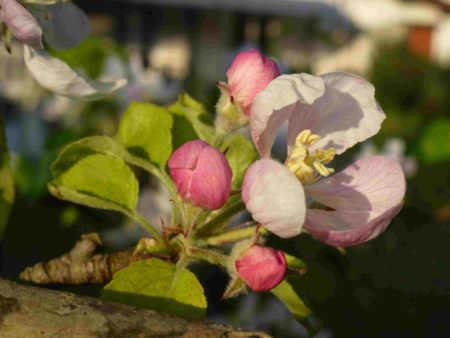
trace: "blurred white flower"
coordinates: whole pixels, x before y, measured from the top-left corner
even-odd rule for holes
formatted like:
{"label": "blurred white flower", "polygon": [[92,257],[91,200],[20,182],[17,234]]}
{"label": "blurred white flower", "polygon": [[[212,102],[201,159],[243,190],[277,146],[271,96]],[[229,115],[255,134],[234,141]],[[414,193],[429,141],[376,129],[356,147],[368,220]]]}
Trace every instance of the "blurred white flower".
{"label": "blurred white flower", "polygon": [[[6,25],[12,36],[24,44],[24,55],[25,63],[35,80],[43,87],[59,95],[88,100],[93,100],[110,93],[126,85],[127,81],[123,79],[110,82],[102,82],[93,80],[83,76],[72,69],[64,62],[50,55],[44,50],[42,41],[43,29],[32,14],[16,0],[0,0],[0,18]],[[58,4],[59,10],[54,13],[50,10],[48,24],[44,33],[50,34],[49,39],[60,47],[72,46],[80,42],[88,32],[85,15],[77,8],[70,4],[69,10],[61,10],[69,4]],[[76,38],[65,31],[71,23],[81,25],[81,29],[77,28]],[[41,6],[40,9],[45,11],[45,6]],[[59,17],[55,19],[55,13]],[[60,39],[65,40],[62,44]],[[46,17],[46,12],[42,16]]]}

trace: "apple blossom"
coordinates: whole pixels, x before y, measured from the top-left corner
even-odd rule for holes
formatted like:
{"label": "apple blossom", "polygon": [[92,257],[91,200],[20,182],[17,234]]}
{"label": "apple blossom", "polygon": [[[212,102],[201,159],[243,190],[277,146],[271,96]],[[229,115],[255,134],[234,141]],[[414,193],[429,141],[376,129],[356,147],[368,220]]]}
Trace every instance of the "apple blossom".
{"label": "apple blossom", "polygon": [[257,49],[251,49],[239,53],[227,71],[227,83],[219,82],[218,85],[222,92],[222,95],[217,104],[218,124],[223,125],[229,123],[232,127],[222,127],[227,130],[231,129],[235,126],[242,125],[248,122],[251,107],[254,97],[263,89],[275,78],[280,74],[279,70],[275,62],[264,56]]}
{"label": "apple blossom", "polygon": [[[242,193],[243,201],[255,220],[280,237],[291,237],[299,234],[303,228],[314,237],[328,244],[336,246],[351,246],[370,240],[383,232],[401,208],[406,188],[404,174],[398,162],[385,157],[375,156],[357,161],[340,173],[330,176],[335,170],[328,166],[335,156],[356,144],[376,134],[379,130],[385,114],[375,99],[373,86],[358,76],[342,72],[335,72],[316,77],[305,73],[278,77],[256,96],[252,108],[250,126],[253,140],[259,152],[263,158],[250,166],[244,178]],[[288,156],[283,165],[269,157],[278,130],[284,122],[288,122]]]}
{"label": "apple blossom", "polygon": [[271,248],[252,245],[244,254],[235,261],[235,266],[240,278],[255,292],[262,291],[269,291],[280,283],[284,278],[287,266],[286,259],[283,252]]}
{"label": "apple blossom", "polygon": [[182,199],[191,203],[196,206],[206,209],[213,210],[221,208],[228,199],[231,191],[231,187],[232,171],[224,154],[214,147],[203,141],[199,140],[194,140],[186,143],[179,147],[171,156],[168,163],[170,174],[176,185],[178,193]]}
{"label": "apple blossom", "polygon": [[2,20],[3,20],[13,36],[20,41],[34,48],[41,49],[43,48],[42,39],[42,30],[37,21],[30,12],[23,7],[20,3],[15,0],[0,0],[0,4],[1,10],[0,15]]}

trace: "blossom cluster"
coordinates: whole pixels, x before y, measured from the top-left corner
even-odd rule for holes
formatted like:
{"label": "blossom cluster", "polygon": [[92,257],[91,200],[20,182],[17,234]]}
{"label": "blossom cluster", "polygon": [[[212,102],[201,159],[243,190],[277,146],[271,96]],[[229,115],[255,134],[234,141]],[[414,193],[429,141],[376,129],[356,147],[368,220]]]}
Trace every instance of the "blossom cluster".
{"label": "blossom cluster", "polygon": [[[239,54],[227,71],[228,82],[218,84],[222,94],[217,106],[216,128],[228,132],[249,123],[251,138],[261,158],[250,165],[246,172],[241,189],[242,200],[255,222],[279,237],[290,238],[306,232],[316,239],[332,246],[344,247],[356,245],[370,240],[381,234],[401,208],[406,188],[404,173],[399,163],[387,157],[373,156],[359,160],[337,173],[332,166],[334,158],[355,145],[377,134],[386,115],[376,100],[374,87],[361,77],[345,72],[337,72],[316,76],[305,73],[279,76],[277,64],[254,49]],[[196,140],[186,143],[173,153],[169,163],[170,173],[176,185],[181,199],[198,207],[211,210],[219,209],[226,203],[231,191],[232,174],[225,155],[213,146],[203,141]],[[255,291],[269,290],[277,285],[284,277],[288,265],[283,252],[261,246],[256,235],[254,242],[232,257],[234,266],[229,270]],[[282,162],[271,157],[272,149],[278,132],[286,123],[288,127],[287,138],[287,156]]]}

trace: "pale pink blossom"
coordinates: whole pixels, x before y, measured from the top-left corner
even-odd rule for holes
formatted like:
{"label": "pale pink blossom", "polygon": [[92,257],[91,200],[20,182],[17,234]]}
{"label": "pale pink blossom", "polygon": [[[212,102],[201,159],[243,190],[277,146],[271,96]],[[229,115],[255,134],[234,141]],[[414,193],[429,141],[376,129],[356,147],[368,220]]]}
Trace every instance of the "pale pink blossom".
{"label": "pale pink blossom", "polygon": [[232,64],[227,71],[227,85],[221,85],[225,89],[233,102],[239,106],[239,107],[246,116],[250,116],[250,110],[254,97],[263,89],[275,78],[279,75],[279,70],[275,62],[264,56],[257,49],[250,49],[250,50],[238,53]]}
{"label": "pale pink blossom", "polygon": [[286,272],[287,264],[286,259],[283,252],[271,248],[252,245],[245,254],[235,261],[235,266],[240,278],[255,292],[268,291],[272,289],[280,283],[284,278]]}
{"label": "pale pink blossom", "polygon": [[[338,72],[315,77],[307,74],[298,74],[278,77],[256,96],[252,109],[250,125],[253,140],[263,159],[256,162],[249,168],[244,178],[242,193],[243,201],[255,220],[280,237],[292,237],[301,233],[304,229],[315,238],[333,246],[347,246],[359,244],[375,237],[385,230],[391,220],[401,209],[406,188],[404,174],[397,161],[385,157],[375,156],[357,161],[336,175],[329,165],[336,154],[340,154],[357,143],[365,140],[378,132],[385,115],[375,98],[373,86],[362,78],[348,73]],[[286,121],[288,125],[288,156],[284,165],[270,158],[271,150],[278,130]]]}
{"label": "pale pink blossom", "polygon": [[[57,94],[77,99],[90,100],[94,100],[106,95],[121,88],[126,85],[127,79],[119,79],[115,81],[97,81],[86,77],[78,73],[71,68],[64,62],[52,56],[44,50],[42,41],[43,31],[35,17],[23,6],[17,0],[0,0],[0,18],[7,26],[12,36],[24,44],[23,50],[25,63],[33,78],[43,87]],[[56,42],[50,31],[58,29],[71,22],[77,22],[79,27],[70,33],[84,34],[76,38],[73,36],[71,41],[65,41],[70,47],[74,42],[78,43],[87,35],[88,31],[86,28],[87,19],[77,7],[71,4],[58,4],[60,18],[50,20],[59,22],[59,28],[50,21],[46,26],[46,30],[51,42]],[[68,11],[60,11],[65,8],[73,9]],[[40,10],[44,10],[42,6]],[[60,31],[58,35],[62,35]],[[41,13],[41,16],[46,16]]]}
{"label": "pale pink blossom", "polygon": [[168,165],[171,176],[176,185],[178,193],[182,199],[191,203],[196,206],[206,209],[213,210],[221,208],[227,201],[231,191],[231,187],[232,171],[224,154],[214,147],[203,141],[199,140],[194,140],[186,143],[176,149],[169,160]]}
{"label": "pale pink blossom", "polygon": [[6,24],[13,36],[20,41],[36,49],[43,49],[42,38],[42,30],[37,21],[30,13],[28,10],[23,7],[20,3],[15,0],[0,0],[1,13],[1,18]]}

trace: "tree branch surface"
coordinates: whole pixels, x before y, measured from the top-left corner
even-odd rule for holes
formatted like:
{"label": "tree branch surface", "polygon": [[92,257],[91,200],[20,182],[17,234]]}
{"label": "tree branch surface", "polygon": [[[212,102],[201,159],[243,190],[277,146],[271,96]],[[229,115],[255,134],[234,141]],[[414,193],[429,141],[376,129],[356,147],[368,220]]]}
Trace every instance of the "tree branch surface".
{"label": "tree branch surface", "polygon": [[31,282],[35,284],[67,284],[71,285],[88,284],[106,284],[111,280],[114,273],[128,266],[135,261],[149,258],[148,256],[138,253],[134,253],[134,249],[119,252],[111,254],[94,254],[98,247],[102,245],[99,235],[95,233],[81,235],[81,238],[69,252],[48,262],[40,262],[31,267],[29,267],[20,273],[19,278],[24,281]]}
{"label": "tree branch surface", "polygon": [[200,321],[196,321],[180,318],[150,310],[78,295],[35,287],[22,285],[9,281],[0,279],[0,338],[30,338],[34,337],[89,338],[93,337],[122,338],[135,337],[144,338],[151,337],[155,338],[164,337],[207,338],[211,337],[232,338],[264,338],[271,337],[264,333],[238,330],[232,328]]}

